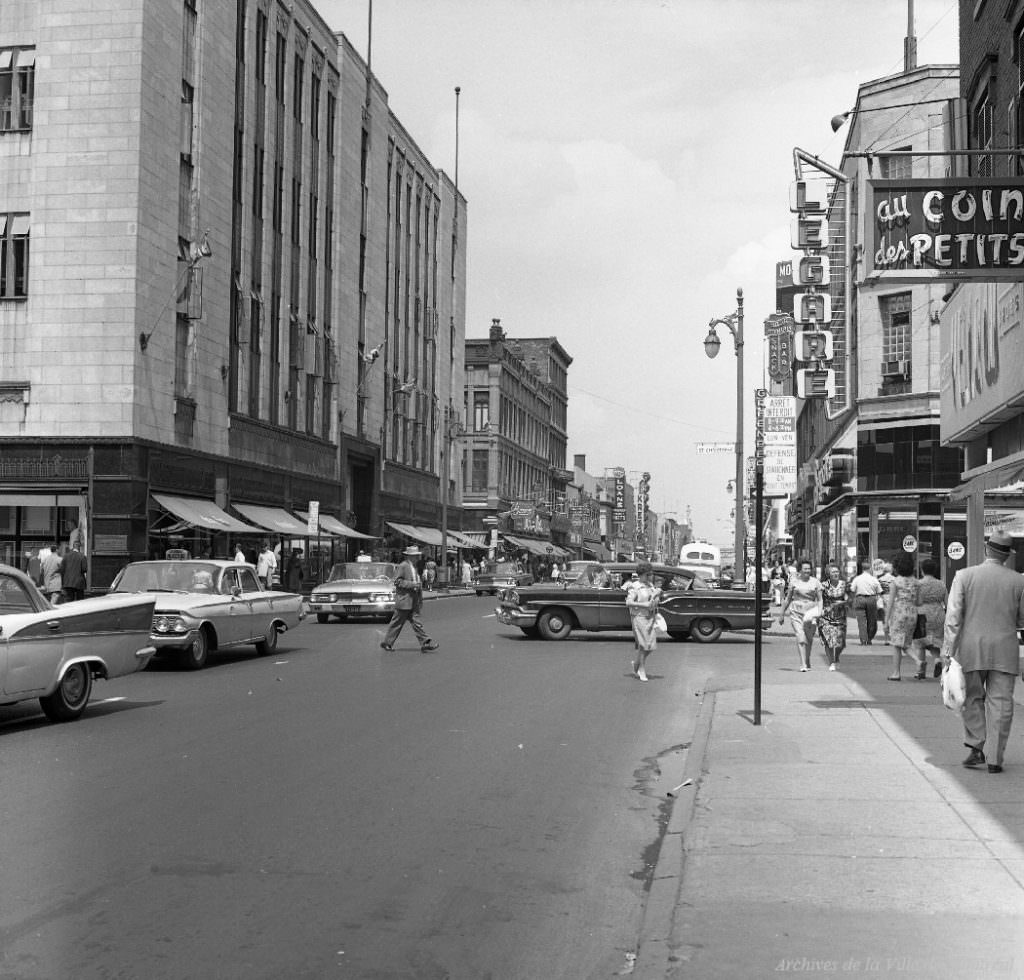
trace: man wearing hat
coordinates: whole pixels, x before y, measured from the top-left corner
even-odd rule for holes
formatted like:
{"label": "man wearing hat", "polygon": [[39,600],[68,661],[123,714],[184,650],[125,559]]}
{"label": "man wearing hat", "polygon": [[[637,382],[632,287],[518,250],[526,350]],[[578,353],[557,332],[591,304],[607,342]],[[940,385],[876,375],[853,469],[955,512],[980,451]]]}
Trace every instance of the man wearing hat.
{"label": "man wearing hat", "polygon": [[986,765],[990,773],[1002,773],[1003,754],[1012,723],[1014,686],[1019,665],[1017,629],[1024,628],[1024,577],[1005,564],[1013,548],[1012,537],[1004,531],[998,530],[991,534],[985,546],[985,559],[982,564],[962,569],[954,577],[948,598],[942,654],[944,661],[956,656],[965,673],[966,699],[962,711],[966,746],[971,750],[963,765],[972,768]]}
{"label": "man wearing hat", "polygon": [[406,621],[410,622],[420,644],[421,651],[425,652],[438,649],[438,644],[427,635],[419,616],[423,601],[421,580],[413,561],[421,556],[419,548],[413,545],[403,551],[404,560],[399,564],[394,584],[396,589],[395,609],[384,639],[379,646],[390,653]]}

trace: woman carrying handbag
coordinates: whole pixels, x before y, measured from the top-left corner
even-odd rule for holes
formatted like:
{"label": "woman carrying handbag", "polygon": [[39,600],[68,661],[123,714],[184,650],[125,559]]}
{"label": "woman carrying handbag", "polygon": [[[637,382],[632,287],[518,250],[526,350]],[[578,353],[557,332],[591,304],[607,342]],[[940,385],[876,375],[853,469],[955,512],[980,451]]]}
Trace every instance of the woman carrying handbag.
{"label": "woman carrying handbag", "polygon": [[657,647],[657,635],[658,605],[662,592],[653,585],[653,566],[648,562],[640,562],[637,567],[638,582],[627,591],[625,602],[630,615],[636,650],[636,658],[631,665],[633,674],[644,683],[649,680],[645,668],[647,658]]}
{"label": "woman carrying handbag", "polygon": [[811,562],[805,559],[799,563],[796,576],[789,582],[786,599],[780,611],[778,622],[783,625],[788,610],[800,660],[800,671],[805,672],[811,670],[810,655],[815,629],[822,610],[822,583],[813,576]]}

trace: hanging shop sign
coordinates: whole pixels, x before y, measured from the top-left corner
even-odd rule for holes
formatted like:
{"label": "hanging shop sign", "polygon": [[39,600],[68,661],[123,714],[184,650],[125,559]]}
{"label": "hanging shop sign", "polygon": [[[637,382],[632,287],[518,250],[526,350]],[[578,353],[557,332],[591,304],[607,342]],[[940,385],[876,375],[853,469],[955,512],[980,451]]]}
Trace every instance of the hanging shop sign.
{"label": "hanging shop sign", "polygon": [[868,263],[867,277],[895,283],[930,281],[1002,282],[1024,280],[1024,178],[910,178],[897,180],[873,180],[868,182],[873,217],[866,256]]}

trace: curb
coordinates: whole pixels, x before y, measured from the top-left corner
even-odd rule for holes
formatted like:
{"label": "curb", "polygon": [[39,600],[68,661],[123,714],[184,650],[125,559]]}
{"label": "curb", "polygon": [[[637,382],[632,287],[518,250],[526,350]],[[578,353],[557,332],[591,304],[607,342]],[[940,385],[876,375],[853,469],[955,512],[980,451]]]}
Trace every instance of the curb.
{"label": "curb", "polygon": [[704,691],[683,771],[684,780],[692,780],[691,784],[680,790],[670,807],[669,822],[662,840],[650,888],[642,915],[636,950],[636,959],[632,974],[640,980],[665,980],[675,961],[672,951],[672,927],[681,889],[685,863],[685,836],[695,811],[697,795],[705,769],[705,761],[716,701],[716,693]]}

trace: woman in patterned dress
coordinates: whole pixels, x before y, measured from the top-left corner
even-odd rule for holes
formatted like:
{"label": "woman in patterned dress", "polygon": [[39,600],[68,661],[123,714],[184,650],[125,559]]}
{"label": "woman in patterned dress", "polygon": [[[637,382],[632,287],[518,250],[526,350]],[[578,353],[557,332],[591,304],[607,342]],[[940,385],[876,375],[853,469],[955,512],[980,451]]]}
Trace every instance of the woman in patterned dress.
{"label": "woman in patterned dress", "polygon": [[894,681],[901,681],[901,662],[903,655],[911,649],[917,618],[919,601],[918,597],[920,581],[914,576],[914,560],[908,553],[900,553],[893,562],[894,577],[887,597],[886,614],[885,619],[889,641],[893,647],[893,659],[892,672],[887,679]]}
{"label": "woman in patterned dress", "polygon": [[848,606],[847,601],[847,583],[841,579],[839,566],[831,561],[826,567],[827,576],[822,588],[823,613],[818,622],[818,632],[829,660],[829,671],[837,671],[840,655],[846,644]]}
{"label": "woman in patterned dress", "polygon": [[940,652],[943,640],[947,590],[943,582],[938,578],[940,565],[933,559],[929,558],[921,562],[922,577],[919,586],[918,613],[924,615],[926,620],[926,632],[924,637],[913,640],[912,655],[917,663],[916,679],[926,679],[927,653],[932,652],[934,660],[933,676],[937,677],[941,674],[942,663]]}

